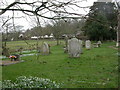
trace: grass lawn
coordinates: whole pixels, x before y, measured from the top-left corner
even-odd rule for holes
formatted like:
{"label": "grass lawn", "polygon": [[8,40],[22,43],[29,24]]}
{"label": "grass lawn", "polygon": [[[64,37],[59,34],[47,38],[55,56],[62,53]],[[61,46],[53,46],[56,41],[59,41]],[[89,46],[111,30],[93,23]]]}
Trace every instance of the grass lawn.
{"label": "grass lawn", "polygon": [[[16,80],[14,79],[22,75],[23,76],[35,76],[43,78],[47,78],[57,82],[59,83],[63,83],[61,87],[64,88],[113,88],[118,87],[118,65],[118,61],[117,50],[107,47],[113,45],[116,43],[110,42],[106,42],[99,48],[94,48],[90,50],[83,49],[83,54],[79,57],[81,58],[70,58],[69,59],[68,54],[64,53],[63,47],[62,45],[56,46],[52,46],[51,49],[51,54],[47,56],[39,56],[39,60],[34,54],[34,56],[30,56],[22,57],[21,59],[26,61],[24,62],[8,66],[3,66],[2,69],[2,79],[5,80],[9,79],[10,80]],[[23,41],[17,41],[19,42],[14,42],[13,44],[9,42],[9,46],[17,43],[19,45],[18,43],[20,43]],[[56,43],[49,42],[49,43],[54,44]],[[22,45],[24,45],[23,42]]]}
{"label": "grass lawn", "polygon": [[[22,48],[27,49],[31,48],[31,49],[35,47],[30,46],[32,45],[35,46],[37,42],[37,40],[26,40],[26,42],[23,40],[22,41],[10,41],[10,42],[7,42],[7,47],[10,48],[10,50],[13,50],[13,49],[19,49],[21,46]],[[46,42],[52,46],[56,45],[56,41],[53,40],[49,40],[49,41],[48,40],[40,40],[38,41],[38,46],[41,45],[43,41],[44,42],[44,41]],[[64,42],[62,40],[60,40],[60,43],[63,43],[64,44]],[[29,45],[27,43],[29,43]],[[26,42],[28,42],[26,43]]]}

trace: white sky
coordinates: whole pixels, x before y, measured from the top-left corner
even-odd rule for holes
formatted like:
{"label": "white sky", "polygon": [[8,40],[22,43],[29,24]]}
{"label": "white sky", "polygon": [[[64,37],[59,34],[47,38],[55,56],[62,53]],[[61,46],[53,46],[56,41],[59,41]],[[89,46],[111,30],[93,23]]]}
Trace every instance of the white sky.
{"label": "white sky", "polygon": [[[32,20],[31,19],[29,19],[29,17],[27,17],[27,19],[24,18],[15,19],[15,23],[16,25],[21,25],[24,26],[25,31],[27,29],[32,27],[35,26],[32,20],[34,20],[34,18],[32,18]],[[92,6],[94,2],[96,2],[97,0],[87,0],[80,3],[79,3],[79,6],[85,7],[85,6]],[[75,9],[75,12],[79,13],[79,14],[84,14],[84,15],[87,14],[89,12],[89,9],[85,9],[85,10],[81,9],[80,8],[78,9],[78,8],[74,8]],[[7,18],[9,16],[11,17],[13,13],[14,12],[8,11],[2,15],[0,17],[6,16]],[[17,16],[17,17],[26,16],[22,12],[15,12],[15,16]],[[15,1],[15,0],[1,0],[0,3],[3,1],[7,1],[8,4],[9,4]],[[44,21],[44,20],[41,19],[41,23],[43,24],[43,23],[46,23],[47,22],[47,20]],[[0,4],[0,8],[4,8],[4,6]],[[29,2],[32,1],[32,0],[28,0]],[[35,0],[33,0],[34,2]],[[22,0],[19,0],[22,1]],[[47,15],[48,16],[48,14]],[[105,0],[104,0],[105,1]],[[46,22],[45,21],[46,21]]]}

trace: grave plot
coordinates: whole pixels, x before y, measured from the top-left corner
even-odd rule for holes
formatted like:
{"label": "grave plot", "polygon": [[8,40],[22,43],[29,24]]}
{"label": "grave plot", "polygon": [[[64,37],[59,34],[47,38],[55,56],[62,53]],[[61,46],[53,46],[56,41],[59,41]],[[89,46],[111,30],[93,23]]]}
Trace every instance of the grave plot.
{"label": "grave plot", "polygon": [[24,61],[20,59],[20,55],[16,54],[12,55],[10,55],[9,58],[11,60],[0,60],[0,65],[3,66],[14,64],[19,63]]}
{"label": "grave plot", "polygon": [[24,60],[16,61],[4,60],[5,61],[0,60],[0,66],[5,66],[13,64],[15,64],[19,63],[24,62]]}

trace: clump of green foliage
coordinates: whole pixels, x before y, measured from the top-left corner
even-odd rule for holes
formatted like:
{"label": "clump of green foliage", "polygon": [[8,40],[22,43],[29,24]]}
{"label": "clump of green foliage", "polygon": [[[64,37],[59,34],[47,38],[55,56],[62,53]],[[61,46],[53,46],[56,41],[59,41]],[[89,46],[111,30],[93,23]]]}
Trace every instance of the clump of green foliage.
{"label": "clump of green foliage", "polygon": [[14,82],[13,82],[10,80],[4,80],[2,83],[2,88],[59,88],[60,87],[59,84],[58,84],[54,81],[52,81],[49,79],[40,78],[31,76],[27,77],[25,76],[21,76],[15,79],[17,80]]}

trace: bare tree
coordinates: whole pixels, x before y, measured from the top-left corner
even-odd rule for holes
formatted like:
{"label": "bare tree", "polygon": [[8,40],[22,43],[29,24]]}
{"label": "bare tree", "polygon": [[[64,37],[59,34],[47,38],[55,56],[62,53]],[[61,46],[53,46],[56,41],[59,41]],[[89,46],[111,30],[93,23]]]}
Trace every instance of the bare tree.
{"label": "bare tree", "polygon": [[[46,19],[53,19],[51,20],[62,19],[70,18],[74,19],[87,18],[87,15],[80,14],[80,12],[75,12],[75,8],[79,8],[79,9],[83,8],[81,9],[89,8],[90,6],[81,7],[81,5],[77,3],[81,2],[86,1],[88,0],[63,0],[65,1],[61,0],[36,0],[32,1],[22,0],[16,0],[12,3],[7,5],[6,7],[0,8],[0,15],[3,15],[5,12],[10,11],[18,11],[22,12],[27,15],[30,16],[36,16],[37,18],[38,23],[40,22],[38,18],[39,17]],[[94,20],[93,18],[90,20]],[[99,23],[99,20],[95,20],[98,21]]]}
{"label": "bare tree", "polygon": [[[30,16],[28,17],[32,16],[36,17],[36,21],[37,27],[41,26],[40,19],[38,18],[50,19],[54,20],[59,19],[71,18],[76,19],[85,17],[82,14],[78,13],[76,13],[74,8],[89,8],[87,7],[81,7],[77,4],[80,2],[85,1],[87,0],[67,0],[63,1],[57,0],[35,0],[31,1],[23,0],[16,0],[12,3],[5,6],[7,7],[1,8],[0,9],[0,15],[2,15],[6,12],[8,11],[12,11],[13,12],[13,16],[11,17],[13,20],[13,26],[15,30],[14,23],[14,11],[19,11],[25,14],[26,15]],[[38,48],[38,39],[36,44],[37,46]],[[38,34],[36,33],[35,33],[36,35]],[[42,34],[42,29],[41,32]],[[27,43],[26,40],[25,42]]]}
{"label": "bare tree", "polygon": [[[8,11],[20,11],[30,16],[34,16],[36,15],[44,18],[51,19],[57,19],[72,18],[81,18],[82,16],[82,14],[72,12],[67,9],[72,9],[73,6],[79,8],[89,8],[87,7],[81,7],[78,5],[77,4],[78,2],[87,1],[85,0],[67,0],[63,1],[57,0],[47,0],[45,1],[41,0],[37,0],[33,2],[22,1],[21,2],[16,0],[16,1],[12,3],[6,7],[4,8],[0,8],[1,12],[0,10],[0,15],[1,15]],[[48,13],[52,15],[51,16],[47,16],[46,14]],[[26,7],[31,7],[29,8],[24,8]]]}

